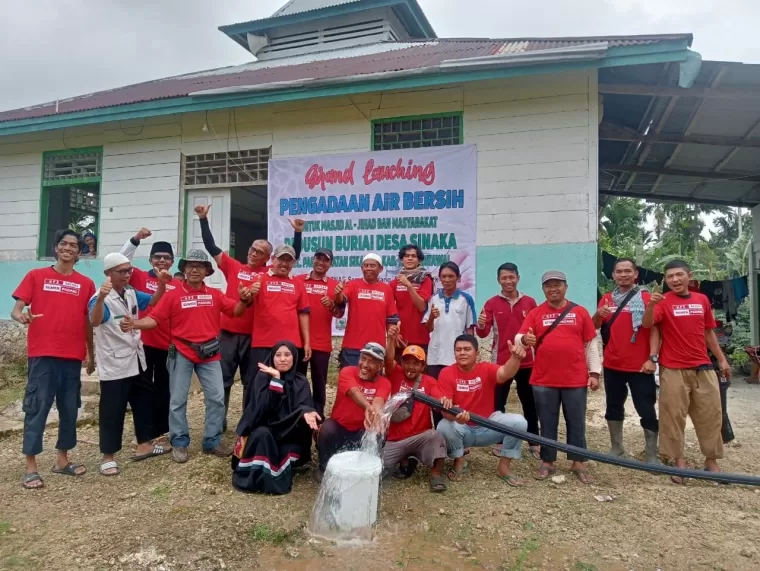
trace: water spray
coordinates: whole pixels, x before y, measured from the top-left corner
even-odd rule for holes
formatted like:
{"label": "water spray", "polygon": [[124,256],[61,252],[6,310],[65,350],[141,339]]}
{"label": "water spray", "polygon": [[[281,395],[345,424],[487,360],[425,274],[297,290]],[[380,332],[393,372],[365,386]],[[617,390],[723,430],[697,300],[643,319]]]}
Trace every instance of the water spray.
{"label": "water spray", "polygon": [[[739,484],[755,486],[760,486],[760,477],[751,475],[739,474],[680,468],[659,464],[652,464],[606,454],[562,443],[537,435],[502,425],[480,416],[470,413],[470,421],[479,426],[510,436],[526,441],[532,442],[567,453],[579,455],[600,462],[617,466],[659,474],[712,481],[725,484]],[[414,399],[439,411],[455,416],[463,411],[458,408],[446,409],[440,401],[417,391],[413,391],[412,395]]]}

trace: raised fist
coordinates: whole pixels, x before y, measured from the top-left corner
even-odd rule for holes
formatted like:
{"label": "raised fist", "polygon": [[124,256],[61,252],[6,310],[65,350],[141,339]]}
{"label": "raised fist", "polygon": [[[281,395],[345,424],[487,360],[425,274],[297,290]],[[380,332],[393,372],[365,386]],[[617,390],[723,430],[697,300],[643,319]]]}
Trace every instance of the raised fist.
{"label": "raised fist", "polygon": [[148,229],[144,227],[141,227],[135,235],[134,238],[136,241],[140,241],[144,239],[146,239],[152,235],[152,232]]}
{"label": "raised fist", "polygon": [[208,213],[211,207],[211,205],[197,205],[194,209],[195,212],[201,220],[207,218]]}
{"label": "raised fist", "polygon": [[305,220],[301,219],[291,219],[289,218],[288,220],[295,232],[303,232],[305,225]]}

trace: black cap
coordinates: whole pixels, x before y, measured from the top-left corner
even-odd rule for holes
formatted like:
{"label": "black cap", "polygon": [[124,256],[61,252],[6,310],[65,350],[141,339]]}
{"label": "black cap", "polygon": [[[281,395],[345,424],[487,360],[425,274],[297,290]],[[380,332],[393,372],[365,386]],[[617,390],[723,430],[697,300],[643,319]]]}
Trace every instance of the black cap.
{"label": "black cap", "polygon": [[332,261],[333,259],[333,253],[330,249],[326,248],[320,248],[315,251],[315,256],[319,254],[321,254],[327,257]]}
{"label": "black cap", "polygon": [[150,257],[154,257],[154,254],[159,253],[170,254],[173,260],[174,258],[174,254],[173,249],[170,243],[161,241],[153,242],[150,253]]}

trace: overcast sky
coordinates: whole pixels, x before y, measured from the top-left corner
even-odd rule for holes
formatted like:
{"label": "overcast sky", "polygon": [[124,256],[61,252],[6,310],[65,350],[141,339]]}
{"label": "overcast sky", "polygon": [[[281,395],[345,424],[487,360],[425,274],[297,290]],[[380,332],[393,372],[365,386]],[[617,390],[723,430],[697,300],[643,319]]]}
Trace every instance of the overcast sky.
{"label": "overcast sky", "polygon": [[[184,73],[243,63],[252,58],[245,50],[217,30],[217,26],[270,16],[285,0],[7,0],[0,0],[3,23],[0,39],[0,111]],[[691,32],[695,37],[693,48],[707,59],[760,63],[760,48],[756,27],[760,19],[760,1],[756,0],[543,0],[536,2],[520,0],[418,0],[440,37],[499,37],[604,35]]]}

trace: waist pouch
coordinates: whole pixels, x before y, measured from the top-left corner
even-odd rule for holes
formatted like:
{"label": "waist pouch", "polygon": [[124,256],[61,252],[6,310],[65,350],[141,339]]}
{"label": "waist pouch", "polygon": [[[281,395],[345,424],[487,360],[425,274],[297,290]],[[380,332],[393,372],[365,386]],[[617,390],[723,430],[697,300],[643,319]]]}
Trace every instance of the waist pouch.
{"label": "waist pouch", "polygon": [[208,341],[201,343],[196,343],[180,338],[176,338],[190,347],[201,360],[206,360],[217,355],[220,351],[220,344],[218,339],[214,338]]}

